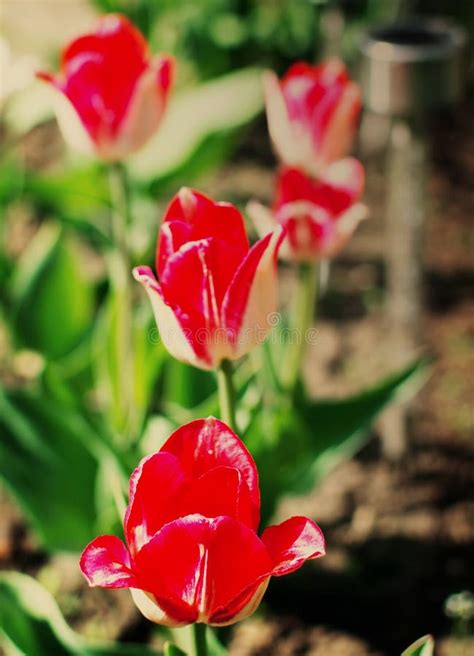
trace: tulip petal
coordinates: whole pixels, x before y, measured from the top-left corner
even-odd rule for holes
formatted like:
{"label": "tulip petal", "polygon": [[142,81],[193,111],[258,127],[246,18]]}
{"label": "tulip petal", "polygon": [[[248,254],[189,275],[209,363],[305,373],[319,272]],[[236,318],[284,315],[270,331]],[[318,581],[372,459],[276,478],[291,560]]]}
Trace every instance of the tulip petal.
{"label": "tulip petal", "polygon": [[212,533],[212,521],[199,515],[190,515],[167,524],[141,549],[135,557],[136,570],[141,584],[140,588],[153,594],[158,605],[166,614],[176,622],[185,624],[195,622],[200,614],[202,603],[202,591],[205,580],[205,573],[207,544]]}
{"label": "tulip petal", "polygon": [[216,291],[216,280],[218,271],[212,266],[213,258],[213,244],[208,240],[204,240],[188,242],[170,257],[161,273],[160,281],[164,299],[172,308],[194,351],[199,359],[207,363],[208,367],[213,367],[217,362],[220,340],[216,339],[215,332],[220,326],[219,309],[219,301]]}
{"label": "tulip petal", "polygon": [[198,240],[210,237],[236,245],[245,252],[249,246],[243,217],[237,208],[229,202],[215,202],[204,194],[192,189],[183,186],[168,207],[163,220],[164,222],[177,220],[185,222],[192,226],[191,240]]}
{"label": "tulip petal", "polygon": [[247,204],[246,209],[247,213],[252,221],[259,236],[263,237],[276,228],[278,224],[274,214],[269,208],[256,201],[251,201]]}
{"label": "tulip petal", "polygon": [[215,625],[224,625],[241,619],[254,611],[264,592],[269,578],[272,562],[264,545],[254,531],[234,519],[227,517],[219,517],[214,522],[214,534],[208,546],[208,559],[204,608],[208,623]]}
{"label": "tulip petal", "polygon": [[361,221],[367,218],[368,214],[368,209],[363,203],[356,203],[339,216],[333,230],[326,240],[323,246],[323,255],[326,257],[332,257],[341,251],[352,236]]}
{"label": "tulip petal", "polygon": [[116,14],[108,14],[100,19],[96,31],[78,38],[67,47],[62,56],[62,73],[64,77],[61,87],[65,94],[69,98],[94,141],[99,142],[116,134],[126,112],[137,81],[147,66],[147,54],[146,43],[143,37],[126,17]]}
{"label": "tulip petal", "polygon": [[[168,57],[155,58],[150,62],[145,39],[126,17],[118,14],[108,14],[100,19],[95,31],[75,39],[62,53],[61,74],[57,78],[42,72],[37,76],[51,84],[70,102],[61,104],[56,109],[60,128],[69,144],[85,152],[87,142],[81,132],[86,132],[95,152],[105,161],[119,160],[141,147],[157,128],[163,113],[172,78],[172,59]],[[81,124],[80,138],[74,133]]]}
{"label": "tulip petal", "polygon": [[180,620],[167,614],[165,610],[160,607],[153,595],[140,589],[136,589],[132,588],[130,591],[134,602],[138,609],[143,614],[145,618],[154,623],[169,627],[179,627],[187,624],[188,623],[187,619],[183,620]]}
{"label": "tulip petal", "polygon": [[340,159],[349,152],[353,141],[361,106],[361,101],[360,90],[357,84],[353,82],[349,82],[345,87],[338,99],[337,104],[332,110],[332,114],[327,122],[324,135],[321,139],[320,153],[325,162],[331,162]]}
{"label": "tulip petal", "polygon": [[362,164],[353,158],[346,158],[332,164],[324,170],[318,179],[312,179],[299,170],[292,168],[285,168],[280,172],[277,182],[277,190],[275,206],[276,211],[284,205],[297,201],[306,200],[326,210],[335,217],[346,210],[356,201],[363,191],[364,183],[364,170]]}
{"label": "tulip petal", "polygon": [[279,576],[290,573],[302,566],[305,561],[320,557],[325,554],[325,544],[322,532],[314,522],[304,517],[293,517],[278,525],[268,527],[262,534],[261,539],[265,545],[273,562],[272,575]]}
{"label": "tulip petal", "polygon": [[88,581],[90,586],[96,586],[108,588],[127,588],[136,586],[137,582],[134,573],[132,572],[129,554],[125,546],[120,539],[115,536],[107,535],[103,535],[95,539],[86,547],[81,556],[80,563],[80,568]]}
{"label": "tulip petal", "polygon": [[240,357],[248,352],[255,346],[262,343],[268,332],[274,324],[274,312],[277,305],[277,283],[276,256],[284,234],[281,228],[277,228],[274,232],[269,234],[254,245],[236,272],[227,292],[222,305],[222,322],[235,347],[234,357]]}
{"label": "tulip petal", "polygon": [[314,159],[314,154],[311,142],[301,125],[295,124],[290,120],[286,103],[278,79],[272,71],[266,71],[263,76],[263,85],[267,120],[269,133],[275,150],[281,161],[290,166],[303,166]]}
{"label": "tulip petal", "polygon": [[[188,241],[195,241],[211,239],[219,243],[220,250],[225,243],[225,254],[226,258],[223,262],[223,274],[227,270],[234,271],[249,249],[244,220],[238,209],[229,203],[217,203],[203,194],[187,187],[183,187],[170,203],[165,214],[160,232],[168,224],[172,224],[176,221],[189,226],[188,232],[183,230],[175,231],[172,242],[173,252],[168,246],[165,250],[168,257]],[[162,251],[161,234],[158,242],[156,268],[158,274],[161,278],[165,262]]]}
{"label": "tulip petal", "polygon": [[193,479],[197,479],[216,467],[230,467],[238,470],[250,493],[254,526],[258,526],[260,503],[260,497],[258,485],[258,474],[254,460],[240,438],[224,423],[213,417],[195,420],[177,429],[169,438],[160,451],[173,454],[177,457],[184,471]]}
{"label": "tulip petal", "polygon": [[53,108],[58,125],[65,142],[72,148],[86,155],[90,155],[95,152],[96,146],[89,132],[73,104],[58,86],[53,77],[44,72],[38,72],[37,77],[49,83],[53,92],[52,101]]}
{"label": "tulip petal", "polygon": [[363,166],[356,158],[348,157],[334,162],[325,169],[320,177],[319,181],[322,186],[321,195],[329,190],[334,194],[339,194],[343,200],[339,200],[338,206],[331,208],[330,204],[326,205],[328,209],[332,209],[335,215],[345,210],[360,197],[363,191],[365,182],[365,172]]}
{"label": "tulip petal", "polygon": [[331,162],[341,158],[347,153],[351,146],[360,109],[360,93],[357,84],[350,82],[345,65],[339,59],[331,59],[318,66],[311,66],[303,62],[298,62],[291,67],[279,83],[277,78],[272,74],[266,74],[264,81],[264,88],[269,131],[277,153],[284,164],[301,168],[313,175],[318,175]]}
{"label": "tulip petal", "polygon": [[212,469],[190,484],[181,503],[180,510],[180,516],[198,513],[209,518],[223,515],[232,517],[255,530],[258,528],[258,516],[255,512],[252,496],[247,485],[238,469],[226,466],[219,466]]}
{"label": "tulip petal", "polygon": [[143,459],[130,478],[130,488],[129,503],[124,520],[125,536],[132,555],[136,554],[142,547],[164,524],[177,518],[180,514],[181,501],[186,489],[187,479],[177,458],[169,453],[159,452]]}
{"label": "tulip petal", "polygon": [[[120,127],[116,140],[111,144],[107,159],[120,159],[129,153],[134,152],[141,148],[156,130],[161,122],[167,103],[169,87],[173,76],[174,60],[170,57],[155,58],[152,64],[141,74],[136,83]],[[163,77],[165,81],[166,89],[159,83]]]}
{"label": "tulip petal", "polygon": [[161,287],[154,276],[150,268],[145,266],[140,266],[133,269],[133,274],[136,280],[143,284],[147,292],[152,305],[155,318],[163,343],[172,356],[177,359],[202,368],[213,368],[205,352],[204,357],[200,358],[200,353],[196,353],[191,344],[191,337],[184,326],[181,325],[180,319],[164,299]]}
{"label": "tulip petal", "polygon": [[287,243],[294,259],[301,261],[312,261],[321,256],[326,241],[335,231],[334,223],[331,219],[331,215],[323,208],[306,201],[298,201],[296,202],[288,203],[280,208],[278,216],[287,229]]}

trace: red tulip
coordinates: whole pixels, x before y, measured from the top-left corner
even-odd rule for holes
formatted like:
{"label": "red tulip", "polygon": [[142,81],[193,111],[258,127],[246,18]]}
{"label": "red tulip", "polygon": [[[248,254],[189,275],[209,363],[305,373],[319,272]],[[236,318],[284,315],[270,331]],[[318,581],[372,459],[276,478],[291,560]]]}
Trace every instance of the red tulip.
{"label": "red tulip", "polygon": [[56,111],[58,121],[66,141],[71,145],[83,151],[94,152],[103,160],[112,161],[120,160],[141,147],[154,134],[162,118],[173,77],[173,59],[167,55],[150,58],[146,42],[140,32],[123,16],[111,13],[101,18],[95,32],[81,36],[70,43],[62,53],[60,74],[56,77],[46,72],[38,72],[38,77],[49,83],[58,91]]}
{"label": "red tulip", "polygon": [[242,214],[230,203],[216,203],[199,192],[184,187],[174,198],[168,208],[159,231],[156,264],[159,283],[149,267],[141,266],[134,269],[134,277],[145,286],[152,304],[157,324],[164,344],[174,357],[204,369],[217,368],[223,359],[236,359],[248,352],[263,339],[271,327],[271,314],[276,310],[277,292],[276,253],[280,243],[281,230],[268,234],[250,248],[248,242]]}
{"label": "red tulip", "polygon": [[269,132],[277,154],[284,165],[302,169],[312,175],[317,175],[329,164],[346,156],[351,148],[360,109],[360,92],[358,86],[349,79],[347,71],[343,63],[335,58],[316,66],[301,62],[293,65],[280,82],[274,73],[268,71],[264,76],[264,91]]}
{"label": "red tulip", "polygon": [[364,169],[358,161],[352,158],[347,158],[330,165],[319,179],[312,179],[297,169],[287,168],[281,171],[278,178],[276,200],[272,211],[256,202],[251,202],[248,207],[248,212],[260,233],[264,233],[280,224],[286,229],[286,237],[279,252],[284,259],[302,261],[311,261],[336,255],[343,247],[353,233],[359,223],[366,215],[366,207],[357,201],[363,191],[364,181]]}
{"label": "red tulip", "polygon": [[315,522],[303,517],[294,517],[278,525],[268,527],[259,538],[257,534],[260,501],[256,466],[250,454],[239,438],[223,423],[213,418],[195,420],[175,431],[159,452],[143,460],[130,478],[130,498],[124,521],[125,544],[115,536],[101,536],[92,541],[83,552],[80,566],[90,585],[109,588],[130,588],[135,602],[143,614],[151,621],[169,626],[178,626],[198,622],[215,625],[231,624],[251,614],[259,604],[271,576],[280,576],[298,569],[306,561],[324,555],[324,537]]}

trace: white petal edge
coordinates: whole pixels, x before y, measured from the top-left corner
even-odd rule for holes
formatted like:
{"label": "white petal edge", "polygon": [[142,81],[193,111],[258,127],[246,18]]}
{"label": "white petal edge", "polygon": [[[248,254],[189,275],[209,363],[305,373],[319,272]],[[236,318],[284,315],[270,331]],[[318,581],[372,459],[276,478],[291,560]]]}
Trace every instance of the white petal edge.
{"label": "white petal edge", "polygon": [[63,92],[51,85],[50,86],[53,100],[52,102],[59,128],[66,143],[73,149],[81,153],[88,155],[93,155],[97,150],[96,145],[90,136],[80,118],[73,105]]}
{"label": "white petal edge", "polygon": [[275,315],[278,304],[278,275],[275,260],[275,253],[282,239],[283,230],[279,225],[273,232],[272,236],[260,260],[255,272],[248,298],[233,357],[237,359],[244,355],[264,341],[268,333],[275,324]]}
{"label": "white petal edge", "polygon": [[165,613],[161,608],[154,600],[150,594],[135,588],[131,588],[130,590],[134,603],[147,620],[157,624],[169,627],[176,627],[185,626],[188,622],[178,622]]}
{"label": "white petal edge", "polygon": [[146,290],[150,300],[159,332],[164,345],[171,355],[179,360],[197,367],[208,370],[212,369],[212,365],[198,358],[181,327],[177,318],[172,309],[164,302],[159,291],[159,285],[150,268],[141,266],[133,269],[133,277],[144,286]]}
{"label": "white petal edge", "polygon": [[163,92],[160,88],[157,79],[157,70],[162,57],[156,57],[151,64],[142,74],[137,82],[126,113],[120,127],[116,142],[110,145],[110,151],[102,153],[110,159],[120,159],[135,152],[144,146],[147,141],[152,137],[158,128],[163,116],[166,106],[167,92]]}

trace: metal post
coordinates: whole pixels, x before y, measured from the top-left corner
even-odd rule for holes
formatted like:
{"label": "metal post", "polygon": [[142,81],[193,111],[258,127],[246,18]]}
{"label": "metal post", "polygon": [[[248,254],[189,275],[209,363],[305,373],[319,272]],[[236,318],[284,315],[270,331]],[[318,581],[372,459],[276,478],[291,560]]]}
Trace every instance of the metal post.
{"label": "metal post", "polygon": [[[427,165],[427,141],[422,127],[428,113],[444,105],[454,104],[461,95],[463,83],[463,54],[466,42],[466,33],[461,29],[437,20],[419,20],[383,26],[369,32],[362,43],[361,82],[364,104],[367,110],[393,118],[387,156],[386,248],[387,292],[386,315],[388,324],[387,345],[387,357],[393,367],[404,365],[421,343],[423,261],[422,256],[423,225],[426,211],[425,185]],[[403,456],[407,447],[407,405],[400,404],[387,411],[382,422],[383,449],[388,458],[395,460]]]}

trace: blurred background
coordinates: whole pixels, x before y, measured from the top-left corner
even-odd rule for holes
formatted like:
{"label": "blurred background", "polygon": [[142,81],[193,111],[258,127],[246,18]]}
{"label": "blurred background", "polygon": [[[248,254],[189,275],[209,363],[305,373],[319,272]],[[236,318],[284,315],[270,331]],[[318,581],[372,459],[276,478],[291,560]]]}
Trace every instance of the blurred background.
{"label": "blurred background", "polygon": [[[473,309],[474,97],[471,41],[464,54],[465,92],[449,106],[423,112],[421,123],[404,119],[405,139],[393,141],[395,118],[364,109],[355,154],[366,165],[369,217],[331,267],[317,322],[318,339],[305,361],[307,383],[314,394],[332,396],[357,391],[422,351],[433,358],[430,378],[410,407],[400,406],[384,416],[358,455],[338,465],[309,496],[282,503],[281,516],[294,512],[316,517],[327,537],[328,553],[311,572],[272,582],[263,613],[234,628],[229,638],[232,655],[392,656],[421,634],[434,632],[438,638],[438,655],[474,655],[474,446],[473,442],[474,314]],[[194,186],[219,199],[233,201],[243,209],[250,198],[271,202],[276,164],[267,134],[260,83],[261,68],[269,67],[281,74],[295,60],[315,61],[335,54],[347,63],[355,80],[361,72],[360,44],[366,30],[391,21],[417,16],[422,23],[434,15],[460,24],[473,39],[474,3],[470,0],[320,0],[3,0],[1,5],[0,78],[0,384],[6,389],[19,388],[40,380],[50,398],[64,394],[63,381],[87,380],[91,354],[81,335],[97,318],[96,308],[104,294],[103,247],[108,193],[100,166],[67,153],[53,117],[48,91],[32,79],[34,69],[56,70],[60,49],[68,40],[90,29],[99,12],[125,12],[148,38],[152,52],[172,52],[178,59],[177,87],[162,131],[129,165],[136,192],[132,238],[136,262],[151,258],[161,211],[180,185]],[[116,591],[88,590],[77,568],[77,557],[47,552],[6,486],[0,496],[0,567],[32,574],[54,595],[69,623],[82,634],[96,639],[148,640],[154,629],[139,617],[128,595]],[[37,237],[45,225],[61,233],[61,242],[47,268],[31,273],[47,239]],[[393,219],[409,206],[420,218],[414,233]],[[283,303],[292,285],[293,270],[281,267]],[[412,307],[401,316],[393,299],[405,290]],[[63,303],[70,319],[58,324],[56,310]],[[7,452],[2,450],[2,470],[10,466]],[[74,299],[65,281],[74,281]]]}

